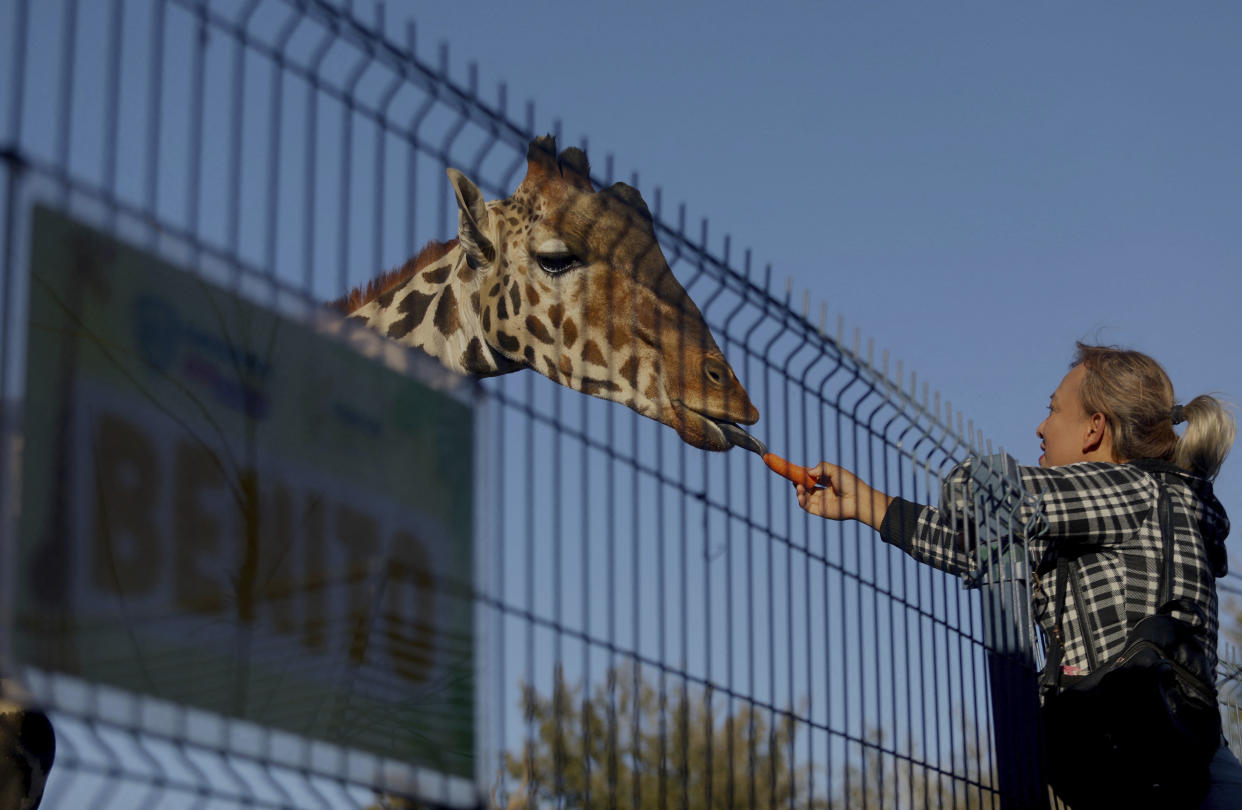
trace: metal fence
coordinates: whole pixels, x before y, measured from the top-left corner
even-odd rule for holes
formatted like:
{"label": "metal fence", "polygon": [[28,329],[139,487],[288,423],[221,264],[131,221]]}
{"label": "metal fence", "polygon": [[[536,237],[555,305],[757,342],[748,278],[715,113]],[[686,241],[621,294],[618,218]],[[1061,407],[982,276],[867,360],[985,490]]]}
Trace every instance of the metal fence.
{"label": "metal fence", "polygon": [[[633,411],[565,389],[529,371],[480,382],[453,379],[325,324],[320,304],[413,256],[426,241],[456,235],[456,206],[444,169],[459,168],[492,200],[514,191],[537,129],[534,108],[511,112],[503,85],[494,97],[451,77],[445,48],[433,59],[387,37],[382,5],[373,21],[324,0],[12,2],[0,9],[5,80],[0,85],[0,250],[4,257],[0,397],[6,403],[0,655],[51,714],[60,744],[45,807],[191,807],[558,806],[1019,807],[1033,792],[1025,698],[1002,692],[1031,668],[1029,626],[1008,640],[996,606],[1024,597],[1021,576],[981,591],[919,566],[857,525],[810,520],[753,455],[699,451]],[[755,431],[782,454],[840,460],[891,493],[924,503],[937,499],[941,476],[967,454],[991,452],[974,427],[905,369],[773,286],[767,270],[664,204],[659,189],[644,190],[668,264],[695,302],[763,417]],[[280,585],[245,586],[245,563],[222,574],[215,594],[193,578],[221,546],[229,497],[239,498],[243,538],[280,528],[247,526],[244,506],[304,497],[337,525],[375,525],[374,536],[401,535],[407,498],[436,519],[425,551],[450,574],[424,583],[396,540],[339,543]],[[248,374],[264,376],[267,355],[249,353],[276,324],[292,333],[292,405],[269,408],[319,434],[378,435],[389,425],[344,394],[318,409],[317,393],[353,388],[413,399],[434,424],[360,460],[339,443],[309,462],[295,441],[270,469],[246,428],[257,419]],[[176,303],[184,320],[172,328],[156,304],[136,321],[143,343],[121,328],[91,344],[113,359],[66,382],[73,343],[49,335],[39,307],[106,289]],[[214,379],[217,404],[173,388],[126,399],[117,387],[141,387],[132,356],[178,340],[205,358],[236,376]],[[151,512],[172,537],[149,547],[99,535],[110,504],[144,505],[135,443],[150,447],[152,493],[163,478],[192,495]],[[239,438],[241,460],[216,479],[162,422]],[[132,563],[100,578],[76,558],[95,541]],[[156,553],[176,555],[188,543],[204,555],[152,574],[151,596],[134,596]],[[434,646],[435,663],[413,671],[396,643]],[[124,428],[112,475],[90,475],[113,435]],[[447,624],[407,637],[431,603]],[[597,186],[618,180],[613,158],[595,156]],[[297,554],[318,554],[304,514]],[[373,493],[406,478],[387,501]]]}

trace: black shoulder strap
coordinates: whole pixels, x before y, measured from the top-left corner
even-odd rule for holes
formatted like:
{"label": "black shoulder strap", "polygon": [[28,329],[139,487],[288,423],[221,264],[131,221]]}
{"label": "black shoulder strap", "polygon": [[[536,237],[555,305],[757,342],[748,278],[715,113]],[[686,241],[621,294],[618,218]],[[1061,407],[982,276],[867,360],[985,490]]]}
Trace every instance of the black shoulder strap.
{"label": "black shoulder strap", "polygon": [[1068,584],[1069,559],[1058,553],[1056,560],[1056,595],[1054,613],[1054,628],[1048,641],[1045,666],[1040,678],[1041,692],[1056,691],[1060,685],[1061,666],[1064,650],[1062,635],[1062,622]]}
{"label": "black shoulder strap", "polygon": [[1162,536],[1163,552],[1163,563],[1160,575],[1159,603],[1163,606],[1172,600],[1173,560],[1174,545],[1173,516],[1171,502],[1162,476],[1157,478],[1159,489],[1159,499],[1158,504],[1160,528]]}

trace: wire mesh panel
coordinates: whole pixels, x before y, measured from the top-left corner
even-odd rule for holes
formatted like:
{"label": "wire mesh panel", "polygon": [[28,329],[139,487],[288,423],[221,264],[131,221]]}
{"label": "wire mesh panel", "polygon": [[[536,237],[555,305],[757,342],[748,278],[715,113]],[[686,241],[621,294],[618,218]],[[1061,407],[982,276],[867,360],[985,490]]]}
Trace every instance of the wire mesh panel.
{"label": "wire mesh panel", "polygon": [[[46,807],[495,807],[1015,807],[1043,788],[1030,755],[1029,695],[1002,691],[1032,674],[1030,620],[1005,613],[1029,598],[1025,573],[1006,562],[972,587],[916,563],[858,523],[828,523],[797,510],[791,489],[737,438],[738,422],[782,456],[840,461],[888,493],[923,503],[939,501],[943,477],[965,456],[990,452],[971,424],[882,354],[773,289],[769,271],[710,248],[707,231],[615,175],[614,161],[537,133],[531,106],[515,121],[502,88],[494,100],[450,78],[444,49],[432,60],[386,35],[387,24],[319,0],[15,2],[0,8],[7,78],[0,88],[4,440],[1,652],[4,666],[50,714],[59,744]],[[971,552],[1015,532],[1013,505],[1001,497],[981,505]],[[322,305],[362,289],[340,312]]]}

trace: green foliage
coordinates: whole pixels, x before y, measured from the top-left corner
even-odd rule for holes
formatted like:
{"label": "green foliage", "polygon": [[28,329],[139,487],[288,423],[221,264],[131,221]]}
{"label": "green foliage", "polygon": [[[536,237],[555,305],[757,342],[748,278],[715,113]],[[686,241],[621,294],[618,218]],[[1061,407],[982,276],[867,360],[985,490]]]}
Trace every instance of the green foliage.
{"label": "green foliage", "polygon": [[1231,598],[1226,601],[1222,614],[1220,630],[1221,642],[1218,646],[1220,661],[1218,676],[1219,702],[1222,709],[1223,733],[1232,746],[1242,744],[1242,651],[1242,604]]}
{"label": "green foliage", "polygon": [[[729,699],[668,676],[654,683],[644,680],[640,668],[618,667],[587,696],[582,685],[569,685],[558,669],[549,695],[542,695],[529,685],[521,687],[521,704],[530,732],[524,745],[503,755],[503,768],[489,798],[490,809],[581,808],[723,810],[727,808],[757,808],[761,810],[829,810],[859,807],[970,810],[995,805],[992,767],[966,734],[963,749],[953,751],[946,764],[925,764],[914,742],[897,747],[887,744],[882,730],[872,728],[862,740],[849,741],[845,761],[834,764],[831,771],[796,761],[799,724],[791,713],[775,714],[743,704],[731,712]],[[385,796],[371,810],[422,810],[417,803]],[[951,712],[963,729],[975,727],[970,711]]]}
{"label": "green foliage", "polygon": [[906,808],[943,808],[947,810],[972,810],[995,806],[996,798],[992,791],[993,775],[985,757],[981,756],[976,746],[967,739],[964,753],[954,757],[956,765],[952,772],[942,772],[921,762],[914,744],[895,751],[884,745],[884,735],[879,729],[871,729],[865,749],[840,771],[834,781],[837,792],[833,807]]}
{"label": "green foliage", "polygon": [[521,750],[505,754],[506,771],[516,787],[510,790],[509,806],[544,806],[628,810],[662,807],[704,810],[735,807],[816,809],[829,807],[825,798],[809,798],[813,769],[792,764],[797,727],[791,715],[773,717],[745,705],[727,714],[728,701],[673,680],[656,685],[643,681],[636,667],[611,670],[607,681],[586,699],[581,686],[569,686],[558,671],[551,695],[542,696],[529,686],[523,687],[523,708],[535,734]]}

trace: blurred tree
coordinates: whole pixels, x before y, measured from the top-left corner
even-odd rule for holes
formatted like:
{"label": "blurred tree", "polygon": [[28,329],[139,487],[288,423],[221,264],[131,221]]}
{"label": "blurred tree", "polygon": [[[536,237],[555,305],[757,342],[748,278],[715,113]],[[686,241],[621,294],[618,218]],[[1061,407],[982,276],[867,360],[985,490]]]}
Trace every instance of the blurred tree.
{"label": "blurred tree", "polygon": [[[581,685],[568,685],[558,669],[549,695],[542,695],[529,685],[523,685],[521,699],[531,736],[519,749],[504,753],[504,772],[489,797],[489,808],[508,810],[523,808],[617,808],[687,808],[691,810],[738,808],[814,810],[857,807],[974,809],[994,805],[993,776],[988,760],[970,738],[941,765],[925,763],[912,742],[896,750],[884,744],[884,732],[873,728],[862,743],[852,741],[846,761],[825,778],[820,769],[794,761],[799,725],[791,714],[775,714],[743,704],[729,714],[727,701],[671,677],[665,687],[644,680],[639,669],[630,666],[613,669],[588,699]],[[425,804],[385,796],[367,810],[424,810]],[[973,716],[952,712],[962,729],[975,729]]]}
{"label": "blurred tree", "polygon": [[1217,683],[1222,714],[1223,732],[1232,747],[1242,743],[1242,651],[1242,604],[1235,598],[1226,596],[1221,613],[1219,660]]}
{"label": "blurred tree", "polygon": [[555,677],[551,696],[541,696],[529,685],[523,687],[523,708],[535,735],[518,751],[505,754],[506,773],[518,786],[507,798],[538,806],[633,810],[660,807],[699,809],[741,807],[764,808],[828,808],[827,798],[812,798],[812,767],[792,764],[797,725],[789,714],[771,718],[768,712],[744,706],[718,720],[717,713],[727,705],[708,690],[690,689],[683,684],[664,690],[643,680],[637,667],[615,668],[589,699],[583,699],[581,687],[567,685],[560,670]]}
{"label": "blurred tree", "polygon": [[[962,753],[954,752],[950,768],[938,768],[925,762],[918,752],[918,746],[911,742],[900,749],[892,750],[884,745],[884,733],[878,729],[872,729],[867,736],[864,749],[836,774],[833,807],[916,808],[942,808],[946,810],[971,810],[996,806],[997,798],[993,791],[993,774],[987,757],[981,755],[977,745],[967,738]],[[963,715],[954,710],[953,717],[962,719],[962,728],[975,728],[970,713]]]}

